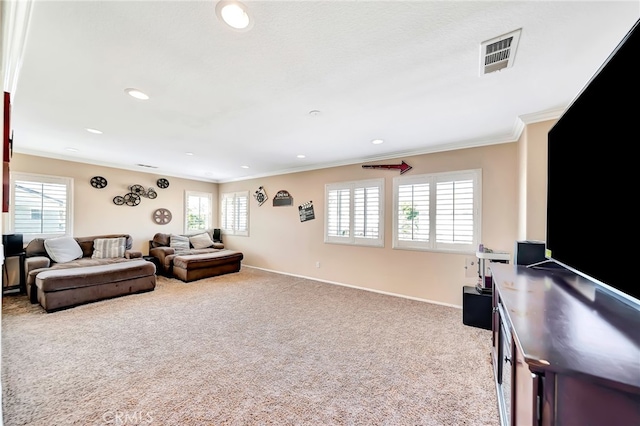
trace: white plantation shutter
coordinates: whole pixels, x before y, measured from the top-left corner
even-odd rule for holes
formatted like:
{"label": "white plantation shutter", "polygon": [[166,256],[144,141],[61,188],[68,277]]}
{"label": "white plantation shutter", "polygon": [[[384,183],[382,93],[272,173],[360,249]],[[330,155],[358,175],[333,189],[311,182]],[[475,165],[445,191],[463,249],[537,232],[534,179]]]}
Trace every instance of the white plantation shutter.
{"label": "white plantation shutter", "polygon": [[354,188],[354,212],[353,216],[354,222],[354,237],[377,239],[380,235],[379,233],[380,215],[380,190],[379,186]]}
{"label": "white plantation shutter", "polygon": [[345,238],[350,238],[350,189],[336,189],[334,190],[329,190],[327,194],[327,215],[327,235],[334,237]]}
{"label": "white plantation shutter", "polygon": [[69,178],[19,173],[11,173],[11,198],[10,213],[13,232],[22,234],[25,241],[38,237],[70,235],[72,228],[72,190],[73,180]]}
{"label": "white plantation shutter", "polygon": [[375,179],[372,180],[331,184],[325,186],[325,242],[373,246],[384,246],[383,217],[383,209],[384,179]]}
{"label": "white plantation shutter", "polygon": [[247,190],[243,192],[228,193],[222,194],[221,205],[221,229],[226,234],[248,236],[248,206],[249,194]]}
{"label": "white plantation shutter", "polygon": [[473,244],[474,214],[473,180],[461,180],[459,181],[454,181],[436,182],[436,189],[437,206],[436,211],[436,240],[438,243],[463,244]]}
{"label": "white plantation shutter", "polygon": [[397,218],[398,239],[408,241],[429,241],[430,218],[429,217],[429,193],[430,189],[429,184],[420,183],[416,184],[399,185],[398,189]]}
{"label": "white plantation shutter", "polygon": [[394,248],[464,252],[475,252],[480,240],[480,231],[481,169],[467,171],[399,177],[394,179]]}

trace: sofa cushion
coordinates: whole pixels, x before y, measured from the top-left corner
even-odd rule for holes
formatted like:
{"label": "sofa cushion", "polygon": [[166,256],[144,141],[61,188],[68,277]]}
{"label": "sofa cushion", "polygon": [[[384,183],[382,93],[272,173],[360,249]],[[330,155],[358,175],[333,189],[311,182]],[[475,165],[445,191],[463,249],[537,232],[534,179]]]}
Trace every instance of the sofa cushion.
{"label": "sofa cushion", "polygon": [[195,235],[189,237],[189,241],[194,249],[201,249],[211,247],[214,243],[207,232]]}
{"label": "sofa cushion", "polygon": [[98,238],[94,240],[94,247],[93,252],[91,258],[115,258],[124,257],[125,253],[126,242],[126,238],[122,237],[118,238]]}
{"label": "sofa cushion", "polygon": [[175,249],[177,251],[182,251],[189,250],[190,246],[189,237],[180,235],[173,235],[173,233],[170,237],[170,247]]}
{"label": "sofa cushion", "polygon": [[44,244],[47,253],[52,260],[59,263],[64,263],[83,257],[83,252],[77,241],[73,237],[67,236],[62,237],[58,237],[45,239]]}

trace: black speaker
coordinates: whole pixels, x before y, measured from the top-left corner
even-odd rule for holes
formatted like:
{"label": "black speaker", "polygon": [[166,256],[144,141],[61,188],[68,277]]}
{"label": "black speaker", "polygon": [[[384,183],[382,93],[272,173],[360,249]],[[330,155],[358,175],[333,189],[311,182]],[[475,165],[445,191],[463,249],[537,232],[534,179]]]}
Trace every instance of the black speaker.
{"label": "black speaker", "polygon": [[514,258],[516,265],[529,265],[546,260],[545,253],[545,243],[541,241],[530,241],[527,240],[523,241],[516,241]]}
{"label": "black speaker", "polygon": [[15,255],[24,252],[23,241],[23,234],[7,234],[3,236],[2,242],[4,247],[4,253],[5,257]]}

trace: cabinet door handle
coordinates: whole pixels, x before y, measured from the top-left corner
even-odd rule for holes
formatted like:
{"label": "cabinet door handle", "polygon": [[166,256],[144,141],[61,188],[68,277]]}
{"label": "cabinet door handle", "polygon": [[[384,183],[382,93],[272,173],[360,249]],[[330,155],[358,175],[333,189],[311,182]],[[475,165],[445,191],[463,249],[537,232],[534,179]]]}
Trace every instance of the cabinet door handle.
{"label": "cabinet door handle", "polygon": [[505,356],[504,359],[504,361],[509,363],[512,364],[512,360],[509,357]]}

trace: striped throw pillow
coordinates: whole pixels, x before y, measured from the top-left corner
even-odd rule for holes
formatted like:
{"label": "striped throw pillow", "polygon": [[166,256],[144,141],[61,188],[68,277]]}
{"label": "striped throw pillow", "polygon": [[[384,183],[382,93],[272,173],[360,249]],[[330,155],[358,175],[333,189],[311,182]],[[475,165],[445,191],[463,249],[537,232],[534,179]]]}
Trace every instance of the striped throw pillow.
{"label": "striped throw pillow", "polygon": [[92,258],[115,258],[124,257],[125,252],[126,238],[122,237],[117,238],[99,238],[94,240],[94,248]]}

